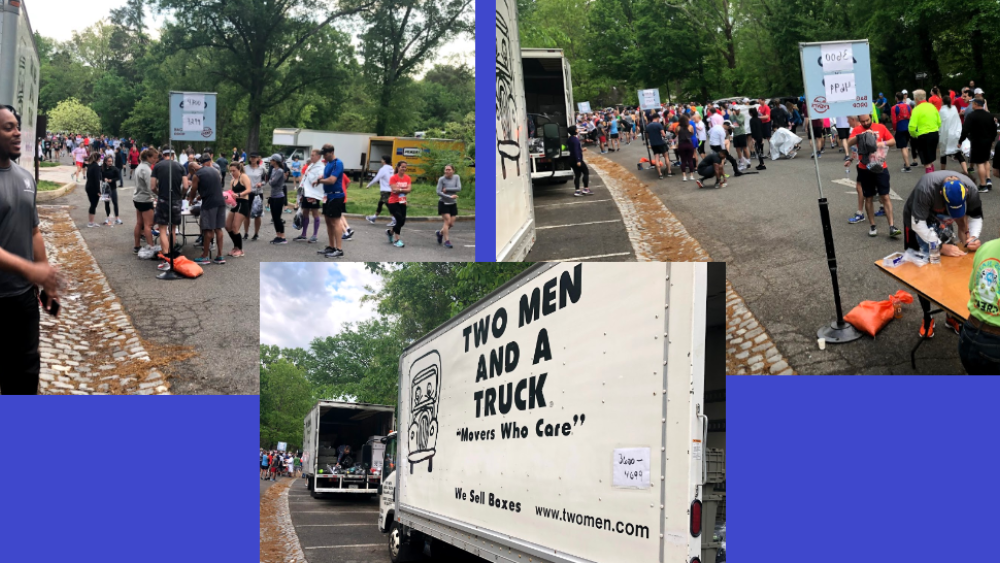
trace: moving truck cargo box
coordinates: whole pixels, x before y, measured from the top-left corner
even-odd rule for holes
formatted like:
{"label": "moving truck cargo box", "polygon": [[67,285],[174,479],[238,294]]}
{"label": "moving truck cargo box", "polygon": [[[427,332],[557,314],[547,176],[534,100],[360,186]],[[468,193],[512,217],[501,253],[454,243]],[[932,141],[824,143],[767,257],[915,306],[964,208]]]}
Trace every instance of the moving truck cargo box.
{"label": "moving truck cargo box", "polygon": [[395,512],[401,523],[424,533],[468,541],[471,536],[550,561],[640,562],[687,561],[700,554],[700,538],[692,535],[691,508],[698,500],[703,470],[702,450],[708,426],[703,407],[706,264],[565,264],[537,265],[407,349],[401,357],[397,470],[385,487],[398,483]]}

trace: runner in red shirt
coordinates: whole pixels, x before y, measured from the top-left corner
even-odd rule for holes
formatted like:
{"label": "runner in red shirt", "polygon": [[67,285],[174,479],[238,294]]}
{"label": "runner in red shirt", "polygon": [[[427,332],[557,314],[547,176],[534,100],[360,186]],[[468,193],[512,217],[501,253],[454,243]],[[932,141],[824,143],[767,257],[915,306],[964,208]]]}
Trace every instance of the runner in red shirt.
{"label": "runner in red shirt", "polygon": [[770,157],[770,140],[772,131],[771,130],[771,110],[764,99],[760,99],[758,108],[757,108],[759,117],[761,121],[763,131],[763,136],[764,140],[768,141],[769,149],[768,154]]}
{"label": "runner in red shirt", "polygon": [[[890,177],[887,164],[881,173],[870,172],[865,164],[859,161],[857,168],[858,172],[858,182],[860,182],[865,200],[865,207],[870,225],[869,237],[877,236],[874,211],[873,199],[877,192],[885,210],[885,214],[889,224],[889,236],[896,239],[903,233],[894,224],[893,213],[890,195]],[[859,119],[860,125],[852,130],[848,142],[848,146],[857,146],[859,135],[868,134],[875,135],[877,148],[890,147],[895,146],[895,140],[885,126],[881,124],[873,124],[871,115],[860,115]],[[846,161],[844,167],[850,166],[850,161]]]}

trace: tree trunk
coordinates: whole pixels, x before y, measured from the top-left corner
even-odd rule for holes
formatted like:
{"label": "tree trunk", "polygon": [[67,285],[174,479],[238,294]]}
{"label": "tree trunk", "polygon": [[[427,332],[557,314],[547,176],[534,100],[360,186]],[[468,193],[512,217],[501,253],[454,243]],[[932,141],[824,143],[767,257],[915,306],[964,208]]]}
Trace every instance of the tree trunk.
{"label": "tree trunk", "polygon": [[735,45],[733,37],[733,30],[732,26],[727,24],[725,28],[726,44],[727,50],[725,54],[728,66],[731,70],[736,68],[736,58]]}
{"label": "tree trunk", "polygon": [[977,81],[977,87],[982,88],[986,91],[987,85],[983,56],[983,49],[977,47],[985,44],[982,32],[977,28],[971,31],[970,36],[970,42],[973,47],[972,51],[975,76],[971,78]]}
{"label": "tree trunk", "polygon": [[389,118],[388,113],[392,99],[392,95],[395,83],[395,77],[389,76],[382,87],[382,91],[380,95],[380,106],[378,109],[376,127],[376,136],[385,136],[388,129],[388,122]]}
{"label": "tree trunk", "polygon": [[709,96],[705,79],[704,74],[705,71],[704,66],[704,58],[700,57],[698,61],[698,72],[701,94],[701,101],[707,101]]}
{"label": "tree trunk", "polygon": [[249,131],[246,145],[248,154],[259,151],[261,118],[262,115],[261,102],[263,95],[264,83],[254,79],[250,95],[248,112],[249,114]]}

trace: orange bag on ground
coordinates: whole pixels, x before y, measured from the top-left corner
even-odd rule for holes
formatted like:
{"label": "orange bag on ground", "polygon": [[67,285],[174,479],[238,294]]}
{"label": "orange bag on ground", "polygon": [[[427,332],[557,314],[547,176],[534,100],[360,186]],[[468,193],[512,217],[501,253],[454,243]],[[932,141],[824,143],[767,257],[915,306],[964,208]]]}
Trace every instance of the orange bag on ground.
{"label": "orange bag on ground", "polygon": [[[203,275],[203,270],[200,265],[183,256],[179,256],[173,259],[173,270],[178,274],[184,277],[193,279]],[[161,253],[157,255],[161,259],[166,261],[170,260]]]}
{"label": "orange bag on ground", "polygon": [[913,302],[913,296],[903,290],[899,290],[886,301],[863,301],[857,306],[844,316],[844,320],[852,325],[857,329],[873,337],[893,319],[894,315],[893,299],[909,304]]}

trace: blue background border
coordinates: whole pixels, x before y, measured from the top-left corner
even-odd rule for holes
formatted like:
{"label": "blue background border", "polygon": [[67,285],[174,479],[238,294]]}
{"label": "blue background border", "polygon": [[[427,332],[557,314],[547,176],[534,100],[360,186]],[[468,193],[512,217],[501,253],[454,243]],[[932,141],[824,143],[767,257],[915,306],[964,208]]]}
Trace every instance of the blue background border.
{"label": "blue background border", "polygon": [[[496,35],[494,18],[494,29],[488,29],[488,21],[485,15],[488,8],[484,0],[476,0],[476,107],[477,124],[476,137],[477,152],[476,223],[476,262],[494,262],[496,258],[496,234],[495,227],[496,207],[495,162],[493,172],[486,169],[485,160],[477,158],[487,146],[494,146],[496,140],[489,140],[486,136],[490,130],[495,133],[495,125],[485,126],[487,116],[489,115],[488,102],[495,101],[495,59],[491,64],[488,59],[490,54],[496,56],[495,44],[491,47],[485,46],[485,38]],[[494,81],[487,83],[485,75],[490,68],[494,69]],[[491,6],[496,14],[495,2]]]}

